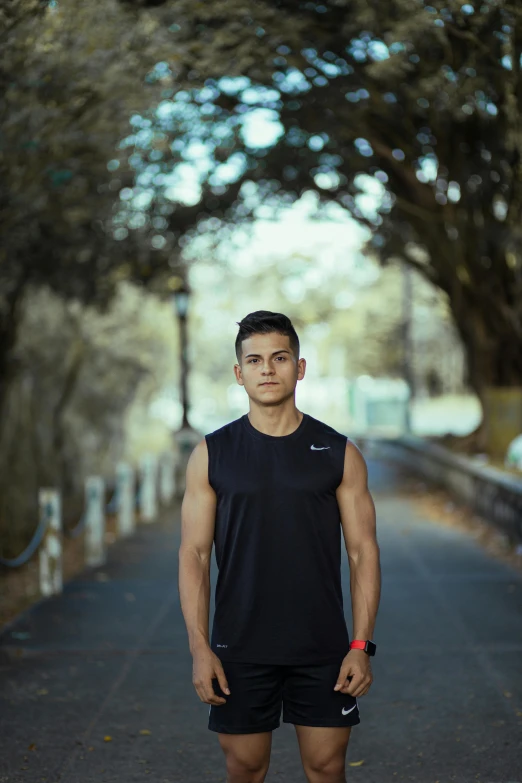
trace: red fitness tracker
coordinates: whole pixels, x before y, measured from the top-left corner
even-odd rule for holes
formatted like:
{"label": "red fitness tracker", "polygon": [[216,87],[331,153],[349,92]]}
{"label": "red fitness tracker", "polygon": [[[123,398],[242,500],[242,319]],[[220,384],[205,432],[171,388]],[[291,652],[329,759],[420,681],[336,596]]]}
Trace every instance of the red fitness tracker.
{"label": "red fitness tracker", "polygon": [[363,650],[370,656],[374,656],[376,651],[376,644],[371,640],[353,640],[350,645],[350,649],[359,649]]}

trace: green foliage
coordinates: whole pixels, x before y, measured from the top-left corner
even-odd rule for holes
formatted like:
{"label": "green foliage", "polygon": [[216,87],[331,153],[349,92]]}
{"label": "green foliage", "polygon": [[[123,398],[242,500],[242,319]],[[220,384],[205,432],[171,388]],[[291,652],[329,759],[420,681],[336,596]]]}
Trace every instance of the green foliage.
{"label": "green foliage", "polygon": [[[196,140],[206,148],[206,166],[200,168],[201,206],[212,211],[204,196],[209,190],[218,197],[231,183],[256,182],[257,188],[241,191],[244,197],[233,217],[242,220],[257,204],[296,198],[307,188],[317,189],[324,201],[335,200],[373,231],[369,250],[384,260],[402,256],[449,295],[457,326],[468,350],[472,380],[477,388],[489,383],[507,385],[522,381],[522,144],[521,103],[522,11],[511,3],[500,0],[478,2],[394,0],[386,4],[339,0],[323,3],[282,1],[278,2],[225,2],[207,5],[176,3],[181,19],[177,39],[184,45],[190,36],[190,54],[198,53],[197,75],[206,86],[179,92],[161,118],[153,111],[148,117],[150,135],[160,134],[174,150],[164,161],[164,171],[171,171],[191,157],[191,148]],[[265,142],[250,140],[244,128],[264,125]],[[177,62],[178,78],[191,81],[190,59]],[[223,51],[229,51],[228,67],[223,67]]]}
{"label": "green foliage", "polygon": [[368,249],[383,260],[402,256],[448,294],[459,331],[467,347],[473,384],[516,384],[522,381],[522,239],[520,220],[522,197],[522,160],[521,99],[522,11],[507,0],[448,1],[392,0],[386,4],[355,0],[218,0],[209,4],[192,0],[134,1],[65,0],[48,4],[22,1],[4,4],[10,15],[0,62],[5,101],[0,168],[4,225],[8,236],[0,262],[0,280],[12,295],[29,280],[49,284],[64,295],[102,302],[108,300],[118,279],[127,278],[161,286],[178,258],[180,239],[190,231],[213,231],[296,198],[307,189],[317,190],[324,201],[337,201],[373,233]]}
{"label": "green foliage", "polygon": [[[116,196],[107,186],[107,165],[130,114],[152,98],[152,87],[144,85],[144,75],[155,56],[167,47],[170,33],[159,29],[159,23],[144,16],[140,24],[117,3],[62,1],[58,3],[27,2],[7,3],[11,18],[3,37],[0,60],[1,83],[4,91],[0,161],[3,243],[0,259],[0,282],[12,290],[34,283],[50,285],[55,291],[87,301],[107,302],[115,287],[124,255],[115,244],[108,241],[103,227]],[[137,280],[150,278],[150,261],[136,258],[135,250],[125,261],[127,274]]]}
{"label": "green foliage", "polygon": [[83,508],[84,482],[87,475],[102,475],[108,480],[114,480],[116,462],[124,457],[137,467],[136,446],[155,451],[154,436],[165,435],[151,420],[139,427],[140,417],[145,420],[151,397],[163,386],[173,382],[172,371],[176,335],[170,305],[158,306],[157,300],[131,285],[121,284],[107,313],[102,315],[93,308],[65,302],[50,291],[36,290],[26,295],[14,353],[16,374],[10,385],[3,411],[4,423],[0,453],[0,552],[12,557],[22,550],[34,531],[37,508],[38,489],[43,486],[59,487],[62,493],[65,525],[74,526]]}

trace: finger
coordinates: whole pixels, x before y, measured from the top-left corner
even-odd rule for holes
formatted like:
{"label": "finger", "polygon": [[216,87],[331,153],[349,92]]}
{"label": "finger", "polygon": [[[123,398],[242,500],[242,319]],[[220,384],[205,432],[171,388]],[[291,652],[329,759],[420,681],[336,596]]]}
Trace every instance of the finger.
{"label": "finger", "polygon": [[212,704],[218,705],[226,703],[226,699],[215,691],[214,686],[212,681],[204,684],[204,691],[207,703]]}
{"label": "finger", "polygon": [[207,701],[207,704],[225,704],[226,700],[223,696],[222,691],[220,694],[220,686],[216,678],[212,678],[209,682],[205,682],[204,689]]}
{"label": "finger", "polygon": [[212,688],[201,682],[196,684],[195,685],[196,691],[201,701],[208,704],[213,704],[217,706],[226,703],[226,699],[217,695]]}
{"label": "finger", "polygon": [[334,690],[339,690],[345,686],[347,678],[350,674],[350,670],[349,665],[343,665],[340,670],[338,678],[335,687],[334,685]]}
{"label": "finger", "polygon": [[365,677],[363,677],[359,680],[351,682],[349,688],[349,692],[351,696],[362,696],[369,691],[372,681]]}
{"label": "finger", "polygon": [[228,696],[230,693],[230,691],[226,677],[222,666],[215,666],[215,674],[222,692],[226,693]]}
{"label": "finger", "polygon": [[226,699],[218,695],[211,689],[203,691],[204,698],[203,701],[208,704],[211,704],[217,706],[221,705],[226,703]]}
{"label": "finger", "polygon": [[362,694],[360,695],[366,695],[369,691],[371,687],[372,683],[372,681],[370,681],[363,690]]}
{"label": "finger", "polygon": [[206,703],[216,706],[220,706],[226,703],[226,699],[223,698],[215,695],[207,700]]}
{"label": "finger", "polygon": [[350,695],[354,696],[359,689],[361,685],[365,684],[365,679],[362,675],[358,674],[354,674],[351,679],[352,680],[346,682],[341,689],[341,692]]}

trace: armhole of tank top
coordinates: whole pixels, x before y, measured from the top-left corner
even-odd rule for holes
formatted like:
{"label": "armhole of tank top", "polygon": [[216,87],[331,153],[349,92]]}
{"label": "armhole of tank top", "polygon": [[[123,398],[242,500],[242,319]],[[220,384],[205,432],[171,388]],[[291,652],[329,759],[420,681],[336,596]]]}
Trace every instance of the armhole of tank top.
{"label": "armhole of tank top", "polygon": [[213,463],[212,452],[213,454],[212,439],[206,434],[205,439],[207,445],[208,461],[208,465],[207,476],[208,482],[212,489],[214,489],[212,481]]}

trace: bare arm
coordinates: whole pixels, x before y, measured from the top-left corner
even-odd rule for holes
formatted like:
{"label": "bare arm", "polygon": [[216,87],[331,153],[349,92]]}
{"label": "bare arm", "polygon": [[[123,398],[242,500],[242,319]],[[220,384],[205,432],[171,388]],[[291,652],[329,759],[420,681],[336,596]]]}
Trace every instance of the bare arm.
{"label": "bare arm", "polygon": [[193,683],[201,700],[210,704],[223,704],[225,699],[214,694],[212,679],[217,678],[223,691],[228,693],[228,687],[221,663],[209,646],[210,567],[215,523],[216,496],[208,481],[208,452],[206,441],[202,440],[195,448],[189,459],[186,476],[186,487],[181,510],[182,524],[179,554],[179,589],[181,606],[187,629],[190,649],[193,657]]}
{"label": "bare arm", "polygon": [[[367,483],[367,470],[365,461],[357,447],[349,441],[346,447],[343,479],[337,490],[337,495],[345,544],[348,556],[350,569],[350,585],[353,621],[353,639],[372,640],[380,598],[381,580],[379,549],[376,536],[376,521],[375,508]],[[371,670],[368,656],[364,651],[352,650],[345,659],[352,666],[346,670],[352,677],[350,684],[341,685],[341,690],[356,696],[364,695],[368,691],[372,681]],[[340,678],[344,684],[344,673],[341,667]]]}

